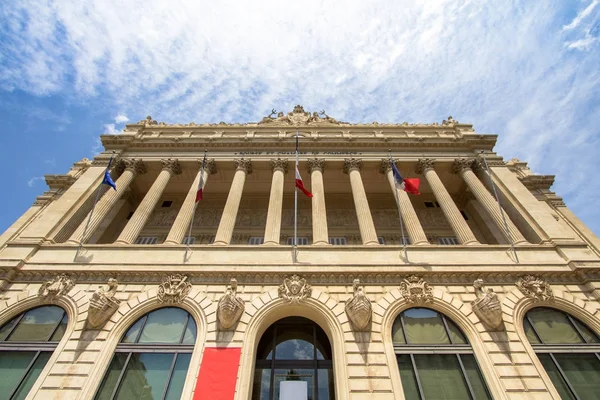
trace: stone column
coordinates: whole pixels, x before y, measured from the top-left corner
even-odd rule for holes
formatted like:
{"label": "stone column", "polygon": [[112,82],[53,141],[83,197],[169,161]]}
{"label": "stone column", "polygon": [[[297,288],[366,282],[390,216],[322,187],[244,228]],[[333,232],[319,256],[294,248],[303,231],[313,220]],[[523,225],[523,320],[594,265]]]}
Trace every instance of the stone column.
{"label": "stone column", "polygon": [[[478,201],[485,209],[495,223],[505,235],[508,226],[508,232],[514,244],[528,243],[521,233],[508,216],[504,212],[504,220],[500,209],[499,204],[494,198],[475,174],[472,169],[474,159],[455,159],[453,166],[453,171],[461,176],[468,186],[471,191]],[[506,225],[503,221],[506,220]]]}
{"label": "stone column", "polygon": [[370,209],[362,181],[360,171],[362,164],[362,159],[349,158],[351,159],[345,159],[344,166],[344,173],[349,174],[357,217],[363,245],[377,245],[379,244]]}
{"label": "stone column", "polygon": [[[165,241],[164,244],[169,245],[178,245],[182,243],[185,236],[189,230],[189,226],[195,209],[196,201],[195,201],[202,171],[200,168],[188,192]],[[216,173],[216,165],[214,159],[209,159],[206,163],[203,175],[203,187],[207,185],[208,175]]]}
{"label": "stone column", "polygon": [[325,159],[313,159],[308,159],[308,170],[311,176],[311,188],[313,196],[312,201],[312,225],[313,237],[312,244],[317,245],[328,245],[329,243],[327,220],[326,208],[324,192],[323,177]]}
{"label": "stone column", "polygon": [[234,159],[236,170],[227,200],[223,212],[215,238],[214,245],[227,245],[230,243],[238,212],[246,176],[252,172],[252,168],[251,159]]}
{"label": "stone column", "polygon": [[119,236],[115,243],[120,244],[130,244],[134,242],[144,227],[148,219],[155,207],[171,177],[175,175],[181,174],[181,167],[178,160],[168,159],[161,160],[162,166],[162,170],[141,202]]}
{"label": "stone column", "polygon": [[389,159],[385,158],[381,160],[380,172],[386,174],[389,183],[393,194],[399,203],[400,211],[404,226],[413,245],[429,245],[427,238],[418,218],[408,194],[403,190],[396,189],[395,181]]}
{"label": "stone column", "polygon": [[278,158],[276,159],[271,159],[271,166],[273,171],[272,184],[270,194],[268,210],[264,238],[264,245],[279,245],[280,241],[280,237],[282,213],[283,192],[284,182],[284,174],[287,173],[288,165],[288,160]]}
{"label": "stone column", "polygon": [[85,238],[82,237],[89,217],[89,213],[83,220],[67,242],[73,244],[85,243],[89,237],[91,237],[105,217],[127,189],[135,177],[137,175],[146,173],[146,168],[141,159],[124,159],[119,163],[119,168],[124,168],[124,170],[116,182],[116,191],[111,188],[98,202],[92,212],[92,216],[87,229]]}
{"label": "stone column", "polygon": [[424,175],[432,190],[435,197],[454,232],[458,241],[462,244],[468,245],[479,243],[462,215],[456,206],[453,200],[438,176],[433,167],[435,161],[432,159],[419,159],[416,172]]}

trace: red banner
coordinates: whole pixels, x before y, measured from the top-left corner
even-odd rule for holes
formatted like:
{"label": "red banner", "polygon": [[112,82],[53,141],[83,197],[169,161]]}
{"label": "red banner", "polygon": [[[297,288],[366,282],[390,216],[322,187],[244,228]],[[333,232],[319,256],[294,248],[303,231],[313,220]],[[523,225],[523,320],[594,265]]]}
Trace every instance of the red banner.
{"label": "red banner", "polygon": [[241,351],[240,347],[232,348],[217,347],[219,348],[205,348],[193,400],[232,400],[234,396]]}

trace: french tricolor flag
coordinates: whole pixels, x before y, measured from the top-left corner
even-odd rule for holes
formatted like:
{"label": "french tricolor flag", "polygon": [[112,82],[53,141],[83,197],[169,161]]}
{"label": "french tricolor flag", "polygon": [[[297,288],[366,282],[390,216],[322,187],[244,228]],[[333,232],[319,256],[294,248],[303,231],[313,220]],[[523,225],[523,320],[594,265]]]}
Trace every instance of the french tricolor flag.
{"label": "french tricolor flag", "polygon": [[390,163],[393,173],[396,188],[404,191],[411,194],[420,195],[419,189],[420,185],[420,178],[404,178],[402,177],[393,160],[390,155]]}
{"label": "french tricolor flag", "polygon": [[313,197],[312,193],[307,190],[304,186],[303,182],[298,169],[298,165],[296,163],[295,171],[295,175],[296,187],[302,191],[305,195],[312,198]]}
{"label": "french tricolor flag", "polygon": [[204,171],[206,160],[206,152],[205,152],[201,167],[200,178],[195,201],[197,203],[201,200],[203,199],[203,195],[204,177]]}

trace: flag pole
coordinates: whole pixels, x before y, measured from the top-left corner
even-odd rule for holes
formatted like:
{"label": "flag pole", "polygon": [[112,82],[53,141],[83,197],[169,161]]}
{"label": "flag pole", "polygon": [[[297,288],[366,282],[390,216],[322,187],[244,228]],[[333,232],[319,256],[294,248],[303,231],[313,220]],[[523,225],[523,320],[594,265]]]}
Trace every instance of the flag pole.
{"label": "flag pole", "polygon": [[[401,214],[400,204],[398,196],[398,190],[395,183],[395,177],[394,179],[394,197],[396,202],[400,224],[401,229],[403,249],[404,251],[406,262],[410,262],[409,261],[407,253],[406,242],[403,224],[403,220]],[[394,163],[391,152],[391,148],[389,151],[390,164],[390,168],[392,168],[392,163]]]}
{"label": "flag pole", "polygon": [[506,235],[509,240],[516,262],[520,263],[514,244],[513,239],[510,233],[507,221],[505,216],[504,211],[501,206],[494,181],[493,182],[492,172],[489,168],[483,149],[480,154],[484,162],[485,168],[488,172],[488,175],[493,191],[495,197],[503,220],[504,226],[505,224]]}
{"label": "flag pole", "polygon": [[[298,203],[298,188],[295,184],[295,190],[294,223],[294,231],[293,254],[293,263],[297,263],[297,215],[298,211],[297,207]],[[294,174],[296,174],[296,170],[298,169],[299,158],[298,151],[298,129],[296,135],[296,148],[295,152],[296,157]]]}
{"label": "flag pole", "polygon": [[87,231],[94,211],[96,205],[99,199],[100,194],[102,186],[104,181],[104,177],[110,166],[115,153],[115,151],[113,150],[106,169],[101,181],[100,182],[96,191],[95,199],[87,221],[78,247],[73,261],[75,262],[79,255],[81,249],[85,240]]}
{"label": "flag pole", "polygon": [[[189,241],[191,237],[192,230],[194,219],[195,214],[198,203],[197,199],[194,204],[192,215],[188,232],[188,240],[186,244],[185,252],[184,257],[184,262],[186,262],[189,249]],[[200,184],[204,185],[203,184],[203,178],[205,166],[207,151],[208,150],[205,150],[203,159],[201,167],[200,180]],[[200,189],[199,187],[198,190]]]}

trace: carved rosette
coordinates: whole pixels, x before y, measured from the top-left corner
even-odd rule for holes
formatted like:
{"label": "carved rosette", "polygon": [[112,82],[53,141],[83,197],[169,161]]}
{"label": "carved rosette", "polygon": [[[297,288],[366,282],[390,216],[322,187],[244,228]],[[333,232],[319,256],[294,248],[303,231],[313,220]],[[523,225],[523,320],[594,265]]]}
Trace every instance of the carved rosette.
{"label": "carved rosette", "polygon": [[427,170],[434,169],[435,160],[433,159],[425,158],[427,159],[419,159],[417,163],[417,165],[415,171],[418,174],[424,174]]}
{"label": "carved rosette", "polygon": [[555,297],[549,284],[541,278],[530,275],[527,275],[520,278],[516,283],[517,288],[527,297],[536,301],[546,301],[551,300]]}
{"label": "carved rosette", "polygon": [[344,161],[344,170],[343,168],[344,173],[348,174],[350,171],[355,170],[360,170],[362,166],[362,159],[352,158],[346,158]]}
{"label": "carved rosette", "polygon": [[286,159],[276,158],[278,159],[271,159],[270,162],[273,173],[274,172],[279,169],[280,171],[281,169],[284,173],[287,173],[288,169],[288,160]]}
{"label": "carved rosette", "polygon": [[56,276],[53,280],[48,281],[42,284],[38,291],[38,295],[47,299],[51,300],[57,297],[67,295],[70,290],[74,287],[75,283],[67,274],[61,274]]}
{"label": "carved rosette", "polygon": [[102,327],[117,310],[121,301],[114,297],[118,286],[118,281],[113,278],[109,278],[107,282],[108,290],[101,287],[93,294],[89,304],[88,315],[86,321],[86,329],[98,329]]}
{"label": "carved rosette", "polygon": [[473,169],[473,165],[474,161],[473,159],[460,158],[462,159],[455,159],[453,165],[452,170],[453,168],[453,173],[458,174],[459,174],[465,170]]}
{"label": "carved rosette", "polygon": [[118,172],[121,173],[128,169],[132,171],[138,175],[142,175],[146,173],[147,169],[145,165],[141,159],[121,159],[118,165]]}
{"label": "carved rosette", "polygon": [[493,331],[501,330],[503,325],[501,304],[497,296],[494,292],[492,288],[488,288],[487,292],[484,292],[483,287],[483,279],[476,279],[473,284],[477,298],[471,302],[472,310],[476,314],[486,327]]}
{"label": "carved rosette", "polygon": [[311,286],[307,283],[305,278],[301,278],[297,275],[293,275],[292,277],[284,279],[283,284],[279,286],[278,293],[280,297],[287,301],[291,303],[296,303],[296,304],[310,296],[312,292]]}
{"label": "carved rosette", "polygon": [[160,303],[181,303],[189,293],[192,287],[191,283],[188,282],[188,276],[177,274],[167,276],[159,286],[157,296]]}
{"label": "carved rosette", "polygon": [[242,170],[246,172],[246,174],[251,174],[252,172],[252,167],[251,160],[242,158],[240,159],[234,159],[234,165],[237,171],[238,170]]}
{"label": "carved rosette", "polygon": [[180,164],[178,160],[176,159],[163,159],[161,160],[162,168],[163,170],[167,170],[171,172],[172,174],[177,175],[178,175],[182,173],[182,169]]}
{"label": "carved rosette", "polygon": [[323,174],[324,170],[325,159],[312,158],[307,160],[308,166],[308,171],[310,175],[314,170],[319,170]]}
{"label": "carved rosette", "polygon": [[217,317],[223,329],[230,329],[237,323],[244,311],[244,302],[241,298],[237,297],[237,279],[231,279],[230,283],[227,287],[224,294],[218,302],[217,313]]}
{"label": "carved rosette", "polygon": [[433,298],[432,289],[427,282],[423,279],[414,275],[404,278],[400,285],[400,291],[407,303],[413,303],[417,304],[422,303],[428,303],[433,302]]}
{"label": "carved rosette", "polygon": [[364,295],[362,286],[360,286],[360,280],[356,278],[353,282],[354,295],[346,304],[345,311],[350,321],[357,331],[363,331],[367,329],[371,320],[372,308],[370,300]]}

